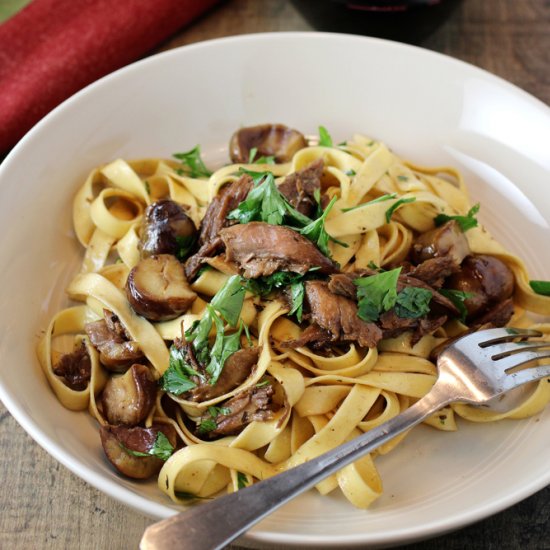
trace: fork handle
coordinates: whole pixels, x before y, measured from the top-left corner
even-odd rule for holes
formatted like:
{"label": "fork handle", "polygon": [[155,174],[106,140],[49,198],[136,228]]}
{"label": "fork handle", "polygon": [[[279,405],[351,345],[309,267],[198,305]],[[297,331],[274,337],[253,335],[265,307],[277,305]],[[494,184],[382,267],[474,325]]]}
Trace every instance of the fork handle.
{"label": "fork handle", "polygon": [[248,487],[218,498],[208,503],[195,506],[185,511],[150,526],[146,529],[140,544],[141,550],[158,550],[172,548],[199,550],[214,550],[223,548],[269,514],[299,494],[311,488],[322,480],[375,449],[399,434],[413,427],[438,410],[450,403],[447,392],[436,383],[428,394],[399,415],[363,434],[305,463]]}

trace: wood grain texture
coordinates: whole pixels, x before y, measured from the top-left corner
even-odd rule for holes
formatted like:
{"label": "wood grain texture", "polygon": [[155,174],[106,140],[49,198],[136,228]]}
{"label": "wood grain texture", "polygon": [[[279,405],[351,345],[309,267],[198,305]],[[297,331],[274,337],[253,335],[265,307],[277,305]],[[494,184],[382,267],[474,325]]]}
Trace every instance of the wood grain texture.
{"label": "wood grain texture", "polygon": [[[5,409],[0,404],[0,483],[0,549],[117,549],[137,548],[142,532],[151,520],[117,503],[91,487],[60,465],[27,436]],[[514,83],[545,102],[550,104],[550,2],[546,0],[464,0],[449,20],[421,45],[469,62],[486,69]],[[550,487],[512,508],[467,528],[443,537],[409,546],[409,550],[515,549],[536,550],[550,549]],[[283,0],[235,0],[224,3],[170,40],[159,51],[211,38],[245,33],[290,30],[312,30],[310,26],[290,3]]]}

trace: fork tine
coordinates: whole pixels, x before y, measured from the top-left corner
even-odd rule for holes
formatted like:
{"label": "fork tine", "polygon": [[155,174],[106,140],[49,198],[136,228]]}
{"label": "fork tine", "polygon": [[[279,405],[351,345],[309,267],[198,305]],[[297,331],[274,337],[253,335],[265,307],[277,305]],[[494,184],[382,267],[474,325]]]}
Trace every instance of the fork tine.
{"label": "fork tine", "polygon": [[529,362],[541,359],[550,358],[550,349],[543,351],[527,351],[515,353],[495,360],[495,364],[503,371],[507,371],[525,364]]}
{"label": "fork tine", "polygon": [[[550,365],[546,365],[542,366],[523,370],[519,372],[509,374],[504,380],[504,391],[510,390],[529,382],[533,382],[546,377],[550,377]],[[550,379],[548,381],[550,384]]]}
{"label": "fork tine", "polygon": [[550,347],[550,342],[546,341],[522,341],[520,342],[507,342],[493,345],[489,351],[494,353],[491,358],[494,360],[498,360],[509,355],[526,351]]}
{"label": "fork tine", "polygon": [[542,336],[542,332],[532,329],[523,329],[508,327],[503,328],[489,329],[481,331],[478,333],[473,333],[472,336],[477,336],[477,338],[472,338],[471,341],[476,341],[481,348],[485,348],[497,344],[504,342],[511,341],[519,337],[521,338],[532,337],[538,337]]}

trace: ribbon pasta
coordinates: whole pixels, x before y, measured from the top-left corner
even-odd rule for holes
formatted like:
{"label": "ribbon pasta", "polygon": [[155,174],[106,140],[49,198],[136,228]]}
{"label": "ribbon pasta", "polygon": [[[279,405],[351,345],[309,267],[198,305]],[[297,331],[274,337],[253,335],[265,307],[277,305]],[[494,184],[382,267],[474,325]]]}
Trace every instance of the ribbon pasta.
{"label": "ribbon pasta", "polygon": [[[177,502],[185,502],[189,495],[205,498],[261,480],[311,459],[399,414],[431,389],[438,372],[429,358],[431,350],[467,327],[453,320],[413,345],[408,333],[381,341],[378,348],[362,349],[353,345],[327,356],[305,347],[290,351],[280,343],[300,336],[302,328],[285,316],[288,309],[279,301],[266,302],[247,295],[240,315],[245,324],[253,328],[256,343],[261,349],[258,365],[237,389],[199,404],[159,391],[154,409],[145,422],[149,427],[154,421],[173,425],[184,445],[165,462],[158,477],[158,488]],[[151,322],[133,312],[122,290],[129,272],[140,261],[139,228],[146,207],[159,198],[169,198],[184,205],[197,226],[209,203],[226,183],[236,180],[239,167],[258,171],[258,165],[233,165],[222,167],[205,180],[179,174],[173,161],[150,159],[131,161],[119,159],[93,170],[74,198],[73,217],[76,237],[85,249],[81,270],[67,288],[68,297],[82,305],[68,307],[54,316],[38,346],[38,357],[48,381],[61,404],[72,410],[88,410],[101,424],[106,423],[96,401],[110,375],[103,367],[85,332],[85,324],[100,318],[104,308],[114,312],[140,347],[159,379],[169,366],[169,344],[205,314],[207,302],[224,284],[230,276],[214,262],[191,285],[200,296],[188,312],[171,321]],[[363,269],[373,262],[381,267],[402,262],[409,254],[415,234],[431,229],[436,214],[465,215],[471,206],[461,174],[451,168],[425,168],[402,160],[381,143],[358,134],[339,147],[312,146],[299,150],[287,164],[260,166],[273,172],[276,182],[322,158],[327,196],[338,198],[326,221],[326,231],[348,247],[330,241],[330,253],[344,271]],[[257,384],[266,374],[277,383],[280,408],[271,420],[250,422],[239,435],[204,441],[189,429],[186,419],[199,417],[208,409]],[[353,505],[365,509],[382,494],[382,484],[376,468],[376,456],[392,451],[406,435],[402,435],[316,486],[323,495],[339,488]],[[497,256],[513,270],[516,284],[515,303],[524,310],[549,315],[550,298],[533,293],[524,263],[496,242],[485,229],[479,226],[466,233],[472,252]],[[525,402],[506,414],[459,404],[447,407],[425,422],[443,432],[457,430],[456,416],[478,423],[536,415],[550,400],[550,385],[543,379]],[[91,359],[91,379],[84,391],[71,390],[54,371],[54,363],[62,352],[57,343],[65,337],[86,347]],[[514,320],[541,330],[550,337],[550,325],[536,324],[522,311]],[[395,207],[390,220],[387,216],[388,208]],[[383,195],[392,196],[385,201],[375,201]]]}

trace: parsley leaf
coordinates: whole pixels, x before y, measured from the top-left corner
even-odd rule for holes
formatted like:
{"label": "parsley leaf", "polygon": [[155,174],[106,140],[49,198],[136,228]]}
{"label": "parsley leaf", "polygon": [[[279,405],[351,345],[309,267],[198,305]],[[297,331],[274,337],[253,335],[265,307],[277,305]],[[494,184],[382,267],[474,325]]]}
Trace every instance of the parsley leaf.
{"label": "parsley leaf", "polygon": [[376,198],[366,203],[362,203],[352,207],[341,209],[342,212],[345,212],[352,211],[361,207],[368,205],[377,203],[382,202],[393,199],[397,197],[397,193],[392,193],[390,194],[386,194]]}
{"label": "parsley leaf", "polygon": [[189,378],[193,376],[201,377],[201,374],[191,367],[187,360],[185,348],[181,348],[175,345],[170,346],[169,367],[164,373],[160,380],[161,387],[166,391],[175,395],[179,395],[188,391],[196,387],[196,383]]}
{"label": "parsley leaf", "polygon": [[194,244],[196,239],[194,235],[189,235],[185,236],[175,236],[177,248],[175,256],[176,256],[178,260],[182,261],[186,259]]}
{"label": "parsley leaf", "polygon": [[435,226],[440,226],[447,222],[451,220],[456,220],[460,226],[463,233],[473,228],[478,226],[478,222],[475,217],[478,212],[480,208],[480,204],[478,203],[472,207],[465,216],[458,215],[454,216],[450,216],[442,213],[437,215],[434,219]]}
{"label": "parsley leaf", "polygon": [[239,490],[244,488],[248,486],[248,480],[247,475],[241,472],[237,472],[237,486]]}
{"label": "parsley leaf", "polygon": [[275,156],[262,156],[256,159],[256,157],[258,150],[255,146],[250,150],[248,164],[275,164]]}
{"label": "parsley leaf", "polygon": [[325,220],[328,214],[339,197],[334,196],[320,217],[308,224],[299,231],[300,233],[316,244],[320,251],[326,256],[330,258],[330,251],[328,247],[329,239],[347,248],[347,244],[333,238],[327,233],[324,226]]}
{"label": "parsley leaf", "polygon": [[407,175],[398,175],[397,178],[397,180],[402,181],[408,181],[408,179],[409,179]]}
{"label": "parsley leaf", "polygon": [[385,214],[386,223],[389,223],[393,214],[398,207],[404,204],[411,203],[416,201],[416,197],[411,197],[407,198],[402,198],[400,199],[389,208],[388,209]]}
{"label": "parsley leaf", "polygon": [[215,420],[213,419],[206,419],[201,422],[198,427],[198,431],[202,433],[205,433],[210,432],[216,429],[217,428],[217,424]]}
{"label": "parsley leaf", "polygon": [[474,294],[467,292],[451,289],[439,289],[438,292],[449,299],[455,306],[458,310],[460,315],[459,320],[465,322],[468,311],[464,303],[464,301],[474,296]]}
{"label": "parsley leaf", "polygon": [[550,281],[536,280],[532,280],[528,282],[530,286],[534,292],[541,295],[550,296]]}
{"label": "parsley leaf", "polygon": [[202,420],[198,427],[199,432],[203,433],[212,431],[216,429],[217,425],[216,418],[220,415],[226,415],[231,413],[231,409],[226,407],[209,406],[207,410],[210,417]]}
{"label": "parsley leaf", "polygon": [[333,141],[329,133],[325,127],[320,125],[318,129],[319,133],[319,144],[320,146],[329,147],[333,147]]}
{"label": "parsley leaf", "polygon": [[433,295],[431,291],[427,289],[414,287],[405,287],[402,291],[398,293],[395,306],[395,311],[398,316],[402,318],[419,318],[424,316],[430,311],[429,304]]}
{"label": "parsley leaf", "polygon": [[245,290],[241,277],[237,275],[233,275],[228,279],[224,285],[211,300],[210,305],[222,315],[222,317],[232,326],[236,328],[244,300]]}
{"label": "parsley leaf", "polygon": [[396,304],[397,298],[396,286],[401,269],[400,267],[389,271],[382,272],[368,277],[363,277],[353,280],[357,287],[358,303],[358,317],[367,322],[373,322],[377,320],[380,314],[390,309]]}
{"label": "parsley leaf", "polygon": [[264,379],[257,383],[255,387],[260,388],[260,387],[264,387],[271,384],[269,379]]}
{"label": "parsley leaf", "polygon": [[293,208],[277,188],[273,174],[270,172],[253,172],[241,169],[241,173],[246,173],[251,176],[254,181],[255,185],[248,194],[246,199],[239,204],[237,208],[233,210],[228,214],[227,219],[231,219],[239,221],[239,223],[244,224],[254,221],[261,221],[275,225],[281,225],[286,218],[293,220],[302,226],[308,224],[311,220]]}
{"label": "parsley leaf", "polygon": [[193,178],[208,177],[213,173],[207,169],[201,158],[200,147],[198,144],[197,146],[189,151],[182,153],[177,153],[173,154],[173,157],[179,160],[184,168],[176,170],[177,173],[181,175],[185,175]]}
{"label": "parsley leaf", "polygon": [[303,280],[290,284],[290,297],[292,306],[289,315],[297,314],[296,315],[298,322],[302,322],[303,308],[303,303],[305,295],[305,286]]}
{"label": "parsley leaf", "polygon": [[146,452],[135,451],[126,447],[121,443],[119,443],[120,447],[124,449],[130,455],[138,457],[144,457],[153,456],[165,461],[172,455],[174,448],[166,436],[161,430],[157,434],[155,441],[152,447]]}

